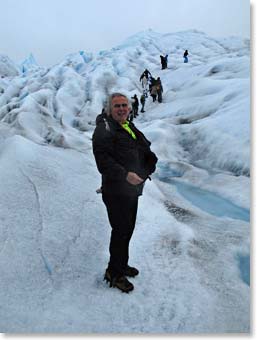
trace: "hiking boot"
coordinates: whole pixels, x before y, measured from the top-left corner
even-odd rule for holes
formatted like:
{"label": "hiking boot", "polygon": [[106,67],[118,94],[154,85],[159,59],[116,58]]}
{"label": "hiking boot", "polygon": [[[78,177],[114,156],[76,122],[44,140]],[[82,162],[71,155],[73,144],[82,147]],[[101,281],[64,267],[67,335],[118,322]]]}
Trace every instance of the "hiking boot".
{"label": "hiking boot", "polygon": [[126,277],[125,276],[121,276],[111,277],[110,271],[106,270],[104,278],[104,280],[108,282],[110,287],[116,287],[122,291],[128,293],[134,289],[134,287],[132,283],[128,281]]}
{"label": "hiking boot", "polygon": [[134,277],[138,275],[139,273],[138,269],[134,267],[130,267],[128,264],[124,272],[124,275],[130,277]]}

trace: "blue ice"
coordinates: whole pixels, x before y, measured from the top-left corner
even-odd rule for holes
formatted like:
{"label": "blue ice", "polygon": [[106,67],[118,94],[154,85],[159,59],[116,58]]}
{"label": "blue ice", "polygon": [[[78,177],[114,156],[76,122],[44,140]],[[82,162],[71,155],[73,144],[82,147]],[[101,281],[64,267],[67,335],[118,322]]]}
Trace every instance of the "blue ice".
{"label": "blue ice", "polygon": [[206,212],[215,216],[220,217],[228,217],[241,220],[248,222],[250,221],[250,210],[240,207],[236,205],[230,201],[216,194],[185,183],[179,182],[171,178],[174,177],[180,177],[183,175],[175,170],[169,169],[168,165],[163,165],[160,170],[159,179],[162,181],[176,186],[178,192],[194,205]]}

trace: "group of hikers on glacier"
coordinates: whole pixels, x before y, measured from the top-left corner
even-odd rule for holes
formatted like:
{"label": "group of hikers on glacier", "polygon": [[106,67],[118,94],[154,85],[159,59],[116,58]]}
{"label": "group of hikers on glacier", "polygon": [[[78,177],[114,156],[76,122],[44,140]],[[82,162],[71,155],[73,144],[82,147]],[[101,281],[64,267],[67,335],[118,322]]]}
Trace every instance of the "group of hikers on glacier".
{"label": "group of hikers on glacier", "polygon": [[[162,98],[163,88],[162,83],[160,77],[154,78],[149,70],[145,69],[138,80],[141,82],[142,88],[142,93],[140,97],[141,108],[140,113],[144,113],[146,99],[149,93],[152,98],[154,103],[157,99],[158,103],[162,103]],[[138,116],[139,102],[138,98],[136,94],[131,98],[132,104],[132,109],[129,116],[129,120],[131,121]],[[161,70],[168,68],[168,56],[167,54],[164,56],[160,55],[161,63]],[[183,57],[184,59],[184,63],[188,63],[188,50],[185,50]]]}

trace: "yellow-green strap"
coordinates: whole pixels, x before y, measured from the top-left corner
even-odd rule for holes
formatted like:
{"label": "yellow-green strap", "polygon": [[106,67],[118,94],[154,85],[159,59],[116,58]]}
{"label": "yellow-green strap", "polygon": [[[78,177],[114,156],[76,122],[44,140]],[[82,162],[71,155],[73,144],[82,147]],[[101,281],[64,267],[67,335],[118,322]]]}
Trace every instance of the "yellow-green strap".
{"label": "yellow-green strap", "polygon": [[136,140],[137,139],[135,134],[131,129],[129,126],[129,122],[127,120],[126,122],[122,124],[122,126],[132,137],[132,138]]}

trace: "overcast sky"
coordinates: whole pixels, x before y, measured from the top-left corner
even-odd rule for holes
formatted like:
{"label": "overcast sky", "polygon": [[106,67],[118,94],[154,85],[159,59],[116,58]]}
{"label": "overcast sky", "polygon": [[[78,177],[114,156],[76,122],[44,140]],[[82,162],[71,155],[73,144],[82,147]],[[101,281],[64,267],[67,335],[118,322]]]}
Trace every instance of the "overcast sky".
{"label": "overcast sky", "polygon": [[61,61],[68,54],[81,50],[92,52],[111,48],[121,43],[128,37],[136,33],[150,28],[157,32],[164,33],[169,33],[191,29],[197,29],[204,32],[213,37],[226,37],[232,35],[250,38],[250,0],[244,0],[127,0],[34,0],[0,0],[0,10],[1,14],[0,27],[0,54],[7,54],[14,62],[19,62],[32,53],[39,64],[43,66],[50,66]]}

